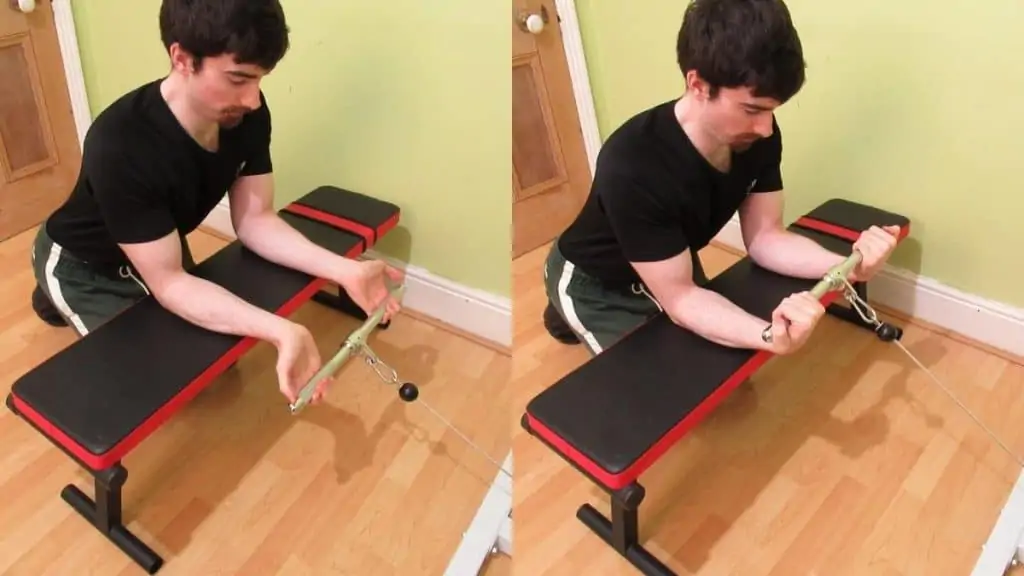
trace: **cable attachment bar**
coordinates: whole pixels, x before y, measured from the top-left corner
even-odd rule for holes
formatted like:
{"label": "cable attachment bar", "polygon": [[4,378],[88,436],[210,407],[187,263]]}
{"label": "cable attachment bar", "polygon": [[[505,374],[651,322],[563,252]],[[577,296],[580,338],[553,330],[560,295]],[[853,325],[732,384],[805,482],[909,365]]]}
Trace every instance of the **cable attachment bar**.
{"label": "cable attachment bar", "polygon": [[[297,400],[288,406],[292,414],[296,415],[304,409],[310,402],[318,383],[327,378],[333,377],[349,359],[350,357],[363,351],[367,346],[367,341],[370,335],[382,321],[385,311],[385,306],[381,304],[364,322],[348,336],[338,352],[308,381],[299,392]],[[405,291],[405,284],[392,288],[390,295],[397,299],[401,299]]]}

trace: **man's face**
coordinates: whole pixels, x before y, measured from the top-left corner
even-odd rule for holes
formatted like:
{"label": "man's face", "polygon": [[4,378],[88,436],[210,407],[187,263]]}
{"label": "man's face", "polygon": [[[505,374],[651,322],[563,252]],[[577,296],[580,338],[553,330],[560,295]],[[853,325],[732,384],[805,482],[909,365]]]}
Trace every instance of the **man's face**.
{"label": "man's face", "polygon": [[194,108],[205,118],[218,123],[225,128],[231,128],[238,125],[246,114],[260,108],[260,82],[267,72],[257,66],[248,64],[238,64],[231,55],[214,56],[203,59],[199,71],[190,66],[186,82],[189,100]]}
{"label": "man's face", "polygon": [[773,111],[781,105],[775,99],[753,96],[750,88],[721,88],[713,99],[709,98],[703,100],[703,115],[705,128],[720,141],[737,151],[746,150],[758,140],[770,137],[773,132]]}

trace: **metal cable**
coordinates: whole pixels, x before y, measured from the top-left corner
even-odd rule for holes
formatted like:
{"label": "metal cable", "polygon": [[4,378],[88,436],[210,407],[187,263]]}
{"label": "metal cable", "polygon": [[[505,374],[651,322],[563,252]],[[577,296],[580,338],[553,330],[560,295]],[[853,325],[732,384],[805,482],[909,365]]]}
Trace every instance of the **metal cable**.
{"label": "metal cable", "polygon": [[[474,450],[482,455],[511,480],[512,476],[507,470],[486,451],[475,443],[428,403],[420,398],[415,401],[422,405],[449,429],[456,433],[464,442]],[[386,384],[398,386],[400,382],[396,370],[386,364],[375,355],[368,347],[364,345],[362,351],[367,363],[372,367],[382,381]],[[499,487],[505,494],[512,495],[503,488]],[[387,374],[381,371],[386,370]]]}
{"label": "metal cable", "polygon": [[[999,445],[1001,449],[1015,461],[1020,467],[1024,469],[1024,459],[1018,456],[987,426],[962,402],[952,392],[944,383],[896,338],[891,341],[901,350],[955,403],[993,440]],[[844,293],[846,299],[865,323],[873,325],[876,331],[882,326],[875,311],[859,296],[854,288],[846,281],[846,289]]]}

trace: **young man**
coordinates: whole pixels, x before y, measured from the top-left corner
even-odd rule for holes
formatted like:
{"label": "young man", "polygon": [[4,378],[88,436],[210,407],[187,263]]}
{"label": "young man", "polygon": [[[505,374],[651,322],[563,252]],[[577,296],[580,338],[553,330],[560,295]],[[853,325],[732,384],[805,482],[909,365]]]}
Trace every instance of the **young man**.
{"label": "young man", "polygon": [[[703,288],[706,279],[697,252],[708,244],[738,210],[747,252],[759,265],[781,274],[810,279],[819,278],[845,257],[784,229],[780,131],[772,112],[799,92],[805,78],[801,42],[782,0],[695,0],[687,7],[677,41],[677,60],[687,88],[680,99],[659,104],[632,117],[610,136],[600,152],[591,194],[577,218],[552,246],[544,272],[549,303],[543,318],[551,335],[565,343],[583,342],[595,355],[662,310],[679,325],[719,344],[786,354],[801,348],[825,310],[810,293],[795,293],[781,302],[769,321],[752,316],[719,295]],[[883,265],[895,246],[897,229],[871,228],[853,246],[864,255],[854,279],[870,279]]]}
{"label": "young man", "polygon": [[161,36],[170,58],[171,70],[165,78],[148,83],[122,96],[96,118],[85,138],[80,176],[67,201],[41,226],[31,252],[37,285],[32,301],[39,316],[53,325],[71,325],[82,337],[151,293],[170,312],[210,331],[253,337],[274,344],[278,353],[277,369],[281,391],[292,403],[301,388],[322,366],[315,342],[306,327],[248,304],[223,288],[188,273],[194,263],[184,237],[197,228],[227,192],[230,198],[232,221],[240,242],[264,259],[338,283],[368,314],[387,301],[386,320],[400,309],[388,294],[385,279],[401,280],[401,273],[378,262],[363,262],[342,258],[311,243],[277,216],[273,207],[273,178],[270,152],[271,118],[259,81],[272,71],[288,50],[288,28],[278,0],[222,0],[215,2],[164,0],[158,13]]}

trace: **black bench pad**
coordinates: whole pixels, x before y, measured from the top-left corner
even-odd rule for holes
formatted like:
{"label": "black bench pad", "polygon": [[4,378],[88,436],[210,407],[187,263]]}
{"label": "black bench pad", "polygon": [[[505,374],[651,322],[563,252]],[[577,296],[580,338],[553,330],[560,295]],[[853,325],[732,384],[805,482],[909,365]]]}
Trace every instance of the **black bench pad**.
{"label": "black bench pad", "polygon": [[[535,397],[527,406],[523,426],[571,463],[611,491],[629,485],[738,386],[772,357],[771,353],[720,346],[676,325],[663,313],[648,322]],[[910,230],[908,218],[844,200],[831,200],[790,225],[790,230],[812,239],[827,248],[841,254],[849,254],[854,240],[871,225],[900,225],[902,241]],[[784,277],[759,267],[747,256],[710,281],[708,287],[754,315],[769,321],[774,308],[788,295],[812,288],[817,281]],[[841,295],[833,291],[821,299],[826,306]]]}
{"label": "black bench pad", "polygon": [[[94,470],[101,470],[116,463],[255,344],[254,339],[215,333],[195,326],[164,309],[150,296],[49,359],[14,383],[9,400],[16,412],[81,463]],[[313,297],[327,282],[261,259],[236,240],[197,266],[192,273],[221,286],[259,308],[285,316]],[[379,237],[398,222],[398,206],[340,188],[321,187],[299,200],[322,214],[342,217]],[[363,237],[314,219],[316,215],[297,216],[283,209],[280,216],[312,241],[337,254],[355,258],[368,247]]]}

